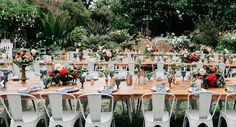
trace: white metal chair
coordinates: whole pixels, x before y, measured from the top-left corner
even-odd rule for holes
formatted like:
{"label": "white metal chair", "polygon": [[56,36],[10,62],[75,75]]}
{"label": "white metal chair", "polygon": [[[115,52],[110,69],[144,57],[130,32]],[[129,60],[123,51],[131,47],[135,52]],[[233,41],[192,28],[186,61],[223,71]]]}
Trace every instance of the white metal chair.
{"label": "white metal chair", "polygon": [[[44,119],[45,127],[47,127],[47,123],[46,116],[44,112],[39,111],[38,106],[37,108],[38,103],[37,99],[34,96],[26,94],[20,94],[14,93],[16,94],[1,94],[0,97],[2,103],[7,113],[11,119],[10,127],[16,127],[20,126],[25,127],[36,127],[37,123],[42,119]],[[35,108],[35,111],[24,111],[22,105],[22,100],[30,100],[32,101]],[[7,105],[5,102],[2,98],[6,98],[7,102]]]}
{"label": "white metal chair", "polygon": [[88,62],[87,68],[88,72],[94,71],[94,66],[95,68],[94,64],[95,66],[95,62]]}
{"label": "white metal chair", "polygon": [[[210,114],[211,103],[212,99],[212,92],[196,92],[194,93],[190,93],[188,96],[188,103],[187,108],[188,108],[185,114],[184,122],[183,123],[183,127],[185,127],[187,123],[187,119],[189,122],[189,127],[196,127],[203,123],[207,125],[209,127],[213,127],[213,123],[212,118],[214,116],[219,100],[221,96],[220,94],[218,98],[212,114]],[[196,99],[198,104],[198,109],[194,110],[195,109],[190,110],[190,106],[189,106],[191,97],[192,99]]]}
{"label": "white metal chair", "polygon": [[[222,111],[220,113],[218,125],[218,127],[221,127],[222,120],[224,119],[226,121],[227,127],[235,127],[236,123],[236,116],[235,118],[236,114],[236,111],[234,110],[229,110],[228,108],[228,104],[227,106],[230,97],[235,97],[236,93],[230,93],[232,94],[228,94],[225,99],[225,109]],[[234,98],[233,100],[235,100]]]}
{"label": "white metal chair", "polygon": [[[145,94],[141,97],[142,103],[142,109],[144,116],[144,122],[145,127],[153,127],[157,125],[161,126],[162,127],[169,127],[170,125],[170,120],[172,113],[175,102],[175,96],[173,94],[167,93],[160,93],[156,92],[158,93],[151,93]],[[144,104],[144,99],[146,96],[150,96],[151,94],[152,98],[152,111],[145,111]],[[166,111],[165,110],[165,97],[167,96],[173,96],[170,98],[174,99],[172,100],[172,104],[170,112]]]}
{"label": "white metal chair", "polygon": [[134,75],[135,71],[135,62],[131,61],[131,63],[130,61],[128,65],[129,71],[129,73],[132,75]]}
{"label": "white metal chair", "polygon": [[157,70],[164,70],[164,63],[162,62],[157,62]]}
{"label": "white metal chair", "polygon": [[[85,95],[80,95],[78,98],[83,117],[85,120],[85,127],[96,127],[94,126],[103,127],[110,127],[112,122],[113,116],[113,106],[114,100],[113,96],[104,94],[83,94]],[[101,112],[102,108],[102,98],[105,97],[111,99],[111,111],[105,112]],[[83,97],[84,100],[84,97],[87,97],[88,101],[89,112],[87,116],[85,116],[85,108],[84,110],[81,101]]]}
{"label": "white metal chair", "polygon": [[[54,127],[58,125],[60,125],[64,127],[74,127],[74,125],[76,121],[79,117],[79,111],[77,111],[77,101],[76,97],[70,94],[62,93],[58,93],[54,92],[56,93],[44,93],[40,95],[40,97],[43,101],[44,99],[44,107],[48,116],[50,120],[49,121],[49,127]],[[63,107],[63,97],[67,98],[68,101],[68,97],[69,98],[72,104],[71,109],[65,111],[62,109],[66,107]],[[45,96],[48,96],[50,108],[51,110],[51,114],[50,116],[49,111],[46,105],[45,100]]]}
{"label": "white metal chair", "polygon": [[224,63],[218,63],[215,65],[217,65],[219,69],[222,73],[222,74],[225,78],[225,74],[226,66]]}
{"label": "white metal chair", "polygon": [[7,115],[5,111],[3,106],[0,106],[0,118],[2,118],[4,120],[6,127],[9,127],[9,124],[7,119]]}

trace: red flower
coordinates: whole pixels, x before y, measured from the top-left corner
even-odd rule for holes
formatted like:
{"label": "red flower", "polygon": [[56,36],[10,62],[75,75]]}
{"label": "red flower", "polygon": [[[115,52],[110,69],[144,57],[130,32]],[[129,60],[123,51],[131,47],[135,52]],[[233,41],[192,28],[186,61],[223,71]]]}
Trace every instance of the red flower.
{"label": "red flower", "polygon": [[189,56],[189,59],[195,61],[199,58],[198,57],[196,54],[193,54]]}
{"label": "red flower", "polygon": [[211,84],[215,84],[217,80],[217,78],[215,74],[208,74],[210,75],[206,75],[208,76],[206,77],[209,83]]}
{"label": "red flower", "polygon": [[198,79],[202,80],[204,78],[201,76],[200,75]]}
{"label": "red flower", "polygon": [[60,73],[58,70],[54,70],[53,73],[55,74]]}
{"label": "red flower", "polygon": [[53,70],[49,70],[48,73],[49,76],[53,76],[54,73]]}
{"label": "red flower", "polygon": [[66,69],[61,69],[60,71],[60,75],[63,77],[67,75],[68,74],[68,70]]}
{"label": "red flower", "polygon": [[218,69],[216,66],[214,69],[215,73]]}

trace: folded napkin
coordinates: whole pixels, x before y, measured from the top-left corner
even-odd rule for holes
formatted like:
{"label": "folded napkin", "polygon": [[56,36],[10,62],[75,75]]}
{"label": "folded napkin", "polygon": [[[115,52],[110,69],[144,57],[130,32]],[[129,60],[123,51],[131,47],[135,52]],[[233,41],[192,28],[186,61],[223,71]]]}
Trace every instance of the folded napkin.
{"label": "folded napkin", "polygon": [[112,86],[104,86],[101,92],[101,93],[108,94],[112,94],[113,90],[114,92],[114,87]]}
{"label": "folded napkin", "polygon": [[70,87],[61,88],[57,90],[57,92],[64,93],[70,93],[74,92],[79,91],[79,88],[75,86],[68,86]]}
{"label": "folded napkin", "polygon": [[30,93],[42,90],[40,87],[29,87],[25,88],[18,90],[18,93],[30,94]]}
{"label": "folded napkin", "polygon": [[232,93],[232,92],[236,92],[236,84],[234,85],[228,86],[226,89],[226,91]]}

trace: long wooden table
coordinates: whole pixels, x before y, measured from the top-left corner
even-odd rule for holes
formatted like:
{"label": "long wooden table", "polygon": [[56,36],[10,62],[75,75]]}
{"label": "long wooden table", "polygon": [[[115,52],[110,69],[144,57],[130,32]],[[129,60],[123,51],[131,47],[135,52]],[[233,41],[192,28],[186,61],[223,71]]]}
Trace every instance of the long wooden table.
{"label": "long wooden table", "polygon": [[[138,98],[142,96],[142,95],[146,93],[153,92],[151,88],[155,86],[155,83],[148,83],[145,85],[139,85],[134,82],[136,81],[134,81],[132,86],[127,86],[125,81],[121,83],[120,88],[116,93],[115,91],[112,95],[117,99],[122,98],[128,98],[132,96],[136,98]],[[34,86],[39,86],[43,88],[44,87],[42,81],[40,81],[39,77],[33,77],[26,81],[26,84],[21,84],[21,82],[19,81],[8,81],[7,83],[7,87],[6,89],[2,89],[1,88],[0,93],[17,93],[18,90],[24,88]],[[176,84],[172,85],[170,92],[171,93],[175,95],[177,99],[183,99],[183,100],[187,99],[187,97],[189,93],[187,89],[190,87],[191,83],[190,81],[183,81],[179,80],[177,80]],[[82,94],[94,93],[98,93],[98,90],[105,86],[105,79],[101,78],[102,79],[97,80],[93,86],[88,80],[84,85],[84,89],[80,89],[79,91],[72,93],[73,95],[78,96]],[[38,98],[41,93],[48,92],[55,92],[57,89],[62,88],[67,86],[49,86],[49,88],[48,89],[44,89],[41,91],[30,93]],[[223,100],[228,93],[225,90],[225,88],[209,88],[208,91],[212,91],[214,95],[218,95],[219,92],[222,96]],[[226,84],[227,85],[232,85],[236,82],[236,78],[230,78],[232,79],[227,79]],[[163,81],[163,82],[167,84],[167,81]],[[148,81],[146,82],[150,82],[152,81]],[[80,87],[80,85],[77,86]]]}
{"label": "long wooden table", "polygon": [[[114,64],[117,66],[128,66],[129,62],[130,61],[116,61],[118,62]],[[83,67],[87,66],[88,63],[85,61],[82,61],[74,63],[75,66]],[[152,66],[156,63],[153,61],[145,61],[141,63],[141,66]],[[236,64],[235,62],[233,63],[225,63],[226,67],[231,68],[236,68]],[[97,61],[96,66],[108,66],[108,62],[101,61],[103,62],[98,62]],[[175,66],[176,64],[176,62],[163,62],[165,66]],[[217,64],[217,62],[211,62],[209,63],[205,62],[204,64],[203,62],[203,66],[213,66]],[[184,65],[189,67],[194,66],[196,66],[191,63],[181,63]]]}

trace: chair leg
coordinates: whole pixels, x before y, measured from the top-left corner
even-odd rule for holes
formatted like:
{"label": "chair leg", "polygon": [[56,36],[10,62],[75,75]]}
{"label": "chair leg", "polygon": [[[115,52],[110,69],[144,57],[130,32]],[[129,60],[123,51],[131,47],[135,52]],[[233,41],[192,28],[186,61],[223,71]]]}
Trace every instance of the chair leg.
{"label": "chair leg", "polygon": [[187,118],[185,117],[184,116],[183,125],[182,127],[186,127],[187,122]]}
{"label": "chair leg", "polygon": [[175,115],[175,119],[177,119],[179,110],[180,108],[180,104],[183,102],[181,100],[177,100],[176,107]]}
{"label": "chair leg", "polygon": [[9,127],[9,125],[8,121],[6,117],[2,118],[4,119],[6,127]]}
{"label": "chair leg", "polygon": [[221,116],[219,117],[218,126],[216,127],[221,127],[222,121],[222,117]]}
{"label": "chair leg", "polygon": [[113,115],[112,126],[112,127],[116,127],[115,122],[114,116]]}

